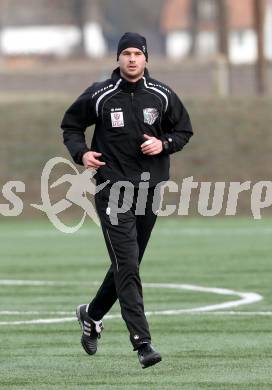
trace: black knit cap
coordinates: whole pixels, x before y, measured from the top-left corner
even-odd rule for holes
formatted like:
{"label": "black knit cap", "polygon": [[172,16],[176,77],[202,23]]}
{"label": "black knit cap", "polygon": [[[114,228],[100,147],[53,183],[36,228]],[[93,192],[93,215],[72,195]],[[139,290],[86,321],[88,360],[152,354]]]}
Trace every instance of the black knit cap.
{"label": "black knit cap", "polygon": [[119,58],[119,56],[122,51],[130,47],[136,48],[142,51],[146,57],[146,61],[148,61],[148,57],[147,46],[145,37],[142,36],[137,33],[127,32],[120,38],[119,44],[118,42],[117,57],[117,61]]}

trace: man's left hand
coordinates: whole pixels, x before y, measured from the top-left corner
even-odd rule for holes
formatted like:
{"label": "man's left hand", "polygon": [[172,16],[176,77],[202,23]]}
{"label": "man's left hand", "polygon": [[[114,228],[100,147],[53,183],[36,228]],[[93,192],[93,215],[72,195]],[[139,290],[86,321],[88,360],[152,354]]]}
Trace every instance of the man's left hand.
{"label": "man's left hand", "polygon": [[[162,145],[162,141],[156,138],[157,137],[152,137],[145,134],[144,133],[144,137],[145,141],[141,146],[142,153],[148,155],[156,155],[160,153],[163,149]],[[147,144],[145,144],[146,141],[150,141],[149,140],[153,142],[151,142]]]}

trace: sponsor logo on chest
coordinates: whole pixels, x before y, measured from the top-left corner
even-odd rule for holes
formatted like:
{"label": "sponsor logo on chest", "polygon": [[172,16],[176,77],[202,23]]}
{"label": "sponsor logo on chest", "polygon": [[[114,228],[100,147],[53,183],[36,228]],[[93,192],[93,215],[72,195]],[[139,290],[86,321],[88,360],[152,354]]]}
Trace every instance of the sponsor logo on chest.
{"label": "sponsor logo on chest", "polygon": [[150,125],[154,124],[154,123],[159,116],[159,113],[157,109],[155,108],[145,108],[144,110],[143,108],[144,122]]}
{"label": "sponsor logo on chest", "polygon": [[123,113],[122,111],[119,111],[115,112],[111,112],[111,119],[112,127],[124,127],[124,122]]}

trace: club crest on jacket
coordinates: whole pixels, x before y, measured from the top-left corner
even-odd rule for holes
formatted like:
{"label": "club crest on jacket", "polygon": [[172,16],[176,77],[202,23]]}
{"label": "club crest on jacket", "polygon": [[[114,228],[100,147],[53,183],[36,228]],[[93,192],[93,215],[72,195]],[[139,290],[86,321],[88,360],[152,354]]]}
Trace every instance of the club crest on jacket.
{"label": "club crest on jacket", "polygon": [[144,110],[143,108],[144,122],[150,125],[154,124],[159,115],[159,113],[157,109],[155,108],[145,108]]}

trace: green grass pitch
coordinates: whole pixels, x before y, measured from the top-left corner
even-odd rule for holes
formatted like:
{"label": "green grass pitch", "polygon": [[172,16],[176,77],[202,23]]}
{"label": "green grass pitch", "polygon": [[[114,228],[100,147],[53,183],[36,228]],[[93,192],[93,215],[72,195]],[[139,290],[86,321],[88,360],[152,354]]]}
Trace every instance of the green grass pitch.
{"label": "green grass pitch", "polygon": [[[155,228],[141,268],[141,277],[144,284],[145,310],[158,314],[148,316],[154,345],[161,353],[163,358],[162,363],[142,371],[129,342],[126,327],[120,318],[109,318],[104,321],[105,328],[96,356],[87,356],[80,345],[80,330],[74,314],[77,305],[88,301],[94,294],[107,269],[109,262],[101,232],[95,225],[86,222],[80,231],[72,235],[60,233],[47,221],[18,221],[2,218],[0,224],[0,340],[0,389],[7,389],[168,389],[215,389],[272,389],[272,278],[271,244],[272,240],[272,221],[268,219],[260,221],[236,218],[230,219],[190,219],[181,217],[174,219],[160,218]],[[212,288],[223,288],[241,292],[253,292],[261,295],[263,299],[252,304],[208,312],[192,313],[191,309],[238,300],[238,296],[171,288],[151,287],[148,283],[187,284]],[[48,281],[56,283],[36,285],[18,285],[4,280],[29,281]],[[52,320],[66,318],[68,322],[32,323],[27,322],[40,319]],[[187,309],[186,313],[163,315],[159,311]],[[118,314],[120,310],[117,302],[110,314]]]}

